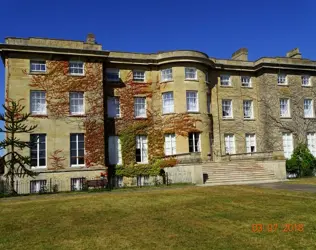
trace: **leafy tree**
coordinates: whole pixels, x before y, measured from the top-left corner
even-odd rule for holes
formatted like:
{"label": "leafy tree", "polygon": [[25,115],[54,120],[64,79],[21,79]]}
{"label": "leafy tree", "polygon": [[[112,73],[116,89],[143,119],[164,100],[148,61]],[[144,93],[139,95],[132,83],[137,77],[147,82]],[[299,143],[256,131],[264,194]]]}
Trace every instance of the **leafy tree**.
{"label": "leafy tree", "polygon": [[14,182],[15,176],[19,177],[30,176],[34,176],[38,174],[30,170],[31,161],[30,157],[21,155],[20,152],[25,148],[31,148],[31,142],[27,141],[23,141],[16,137],[19,134],[28,133],[32,133],[37,126],[38,125],[27,125],[26,122],[30,115],[29,113],[22,113],[25,107],[18,102],[11,100],[6,105],[2,105],[6,113],[0,115],[0,121],[5,122],[4,129],[0,128],[0,132],[6,133],[6,138],[0,142],[0,148],[6,149],[6,152],[2,158],[2,163],[7,170],[4,175],[6,177],[10,179],[10,189],[11,194],[16,194],[14,186]]}
{"label": "leafy tree", "polygon": [[316,161],[315,157],[311,154],[306,144],[302,143],[300,143],[295,149],[293,153],[291,158],[286,161],[286,166],[287,172],[291,173],[295,173],[299,175],[298,176],[302,177],[303,176],[311,176],[313,175],[315,170],[316,170]]}

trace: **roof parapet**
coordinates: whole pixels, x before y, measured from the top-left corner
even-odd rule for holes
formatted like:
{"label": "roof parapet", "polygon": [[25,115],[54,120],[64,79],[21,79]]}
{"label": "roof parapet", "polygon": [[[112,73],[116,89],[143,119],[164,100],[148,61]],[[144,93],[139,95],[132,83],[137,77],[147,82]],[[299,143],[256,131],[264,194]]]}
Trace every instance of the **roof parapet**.
{"label": "roof parapet", "polygon": [[235,52],[232,54],[232,59],[235,60],[248,61],[248,49],[246,48],[241,48],[239,49]]}

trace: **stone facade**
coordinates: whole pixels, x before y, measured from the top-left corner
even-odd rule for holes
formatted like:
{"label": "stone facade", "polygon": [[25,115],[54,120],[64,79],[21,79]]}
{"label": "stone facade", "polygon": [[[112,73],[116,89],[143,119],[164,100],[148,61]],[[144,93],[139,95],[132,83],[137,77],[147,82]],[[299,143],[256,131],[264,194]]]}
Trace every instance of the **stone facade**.
{"label": "stone facade", "polygon": [[[118,52],[102,50],[102,46],[95,43],[94,35],[89,35],[86,42],[53,39],[31,38],[26,39],[18,38],[7,38],[5,44],[0,44],[0,52],[5,68],[6,97],[17,100],[22,99],[28,113],[30,109],[30,91],[42,89],[32,86],[33,74],[30,70],[30,60],[41,60],[47,63],[59,61],[81,61],[86,65],[98,66],[101,71],[101,79],[97,84],[102,90],[98,92],[100,103],[99,108],[103,113],[103,117],[96,119],[101,126],[107,118],[106,96],[117,96],[120,86],[107,82],[105,74],[107,68],[119,68],[120,79],[123,84],[132,70],[144,70],[146,82],[152,82],[153,87],[160,90],[152,95],[150,106],[161,108],[161,94],[165,92],[173,92],[174,104],[174,114],[188,113],[193,117],[201,120],[194,125],[200,133],[200,152],[194,154],[194,158],[198,157],[201,161],[221,161],[226,158],[225,143],[224,135],[229,134],[234,135],[235,145],[235,154],[246,154],[246,134],[255,134],[256,142],[256,152],[276,152],[282,150],[282,132],[291,132],[294,136],[294,142],[303,138],[305,132],[316,132],[313,119],[309,119],[309,126],[302,117],[302,110],[297,109],[289,118],[280,119],[283,127],[272,124],[267,118],[267,112],[273,111],[277,123],[280,123],[279,108],[279,99],[285,97],[291,99],[296,99],[295,106],[303,105],[302,97],[314,99],[316,84],[315,70],[316,62],[306,59],[302,59],[298,49],[288,53],[286,57],[271,58],[267,57],[261,58],[255,61],[248,61],[248,50],[243,48],[234,53],[232,59],[216,59],[198,51],[183,50],[148,54]],[[62,178],[91,177],[97,175],[108,166],[107,137],[115,134],[115,131],[102,131],[101,136],[91,135],[98,138],[99,149],[105,157],[90,166],[71,167],[70,160],[70,133],[89,133],[84,125],[88,118],[96,111],[86,103],[85,107],[86,115],[78,117],[66,115],[63,119],[54,117],[50,106],[45,117],[31,116],[30,123],[39,125],[34,133],[41,133],[46,134],[46,155],[47,167],[34,170],[42,172],[36,179]],[[176,151],[179,158],[190,158],[188,136],[176,135]],[[186,91],[196,91],[198,98],[198,112],[187,112]],[[63,151],[65,166],[61,169],[52,169],[50,158],[54,151],[59,149]],[[232,100],[232,116],[228,118],[223,118],[222,100]],[[251,100],[253,114],[251,118],[244,119],[243,100]],[[172,68],[172,80],[162,83],[160,71],[168,68]],[[185,67],[196,68],[197,79],[189,80],[185,79]],[[282,86],[278,85],[278,76],[286,73],[287,85]],[[242,86],[241,79],[244,75],[251,78],[251,86],[247,87]],[[69,76],[65,83],[69,91],[79,91],[71,88],[71,80],[79,76]],[[310,76],[310,86],[302,86],[302,75]],[[221,76],[229,76],[229,85],[224,87],[221,83]],[[88,89],[85,93],[85,99],[96,95],[96,91]],[[303,121],[305,130],[300,134],[295,131]],[[268,99],[273,106],[271,110],[265,104]],[[29,140],[28,135],[22,135],[21,139]],[[291,110],[295,110],[291,102]],[[287,126],[295,128],[290,130]],[[54,84],[54,79],[49,84]],[[296,93],[300,94],[298,99]]]}

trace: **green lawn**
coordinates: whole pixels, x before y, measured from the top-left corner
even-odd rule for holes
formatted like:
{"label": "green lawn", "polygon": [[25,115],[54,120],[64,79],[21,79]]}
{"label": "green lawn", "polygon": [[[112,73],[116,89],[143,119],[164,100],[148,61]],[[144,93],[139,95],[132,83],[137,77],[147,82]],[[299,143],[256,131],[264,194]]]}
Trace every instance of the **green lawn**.
{"label": "green lawn", "polygon": [[306,178],[301,178],[289,180],[288,182],[285,183],[296,184],[307,184],[316,185],[316,177],[304,177]]}
{"label": "green lawn", "polygon": [[[0,249],[154,249],[315,249],[316,235],[316,194],[300,192],[289,192],[243,186],[221,186],[217,187],[189,187],[138,192],[96,193],[72,195],[67,194],[35,196],[0,199]],[[260,233],[252,232],[252,224],[278,224],[279,228],[274,232],[268,232],[266,228]],[[283,224],[304,224],[304,232],[283,232]]]}

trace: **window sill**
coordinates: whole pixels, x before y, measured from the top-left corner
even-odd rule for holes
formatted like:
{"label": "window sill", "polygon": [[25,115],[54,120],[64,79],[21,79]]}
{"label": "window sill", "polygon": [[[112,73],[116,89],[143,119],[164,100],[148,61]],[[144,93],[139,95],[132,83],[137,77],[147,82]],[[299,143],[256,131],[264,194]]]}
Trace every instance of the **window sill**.
{"label": "window sill", "polygon": [[37,71],[32,71],[34,72],[29,72],[29,75],[46,75],[47,74],[46,70],[45,72]]}
{"label": "window sill", "polygon": [[30,117],[43,118],[48,118],[48,115],[46,114],[31,114]]}
{"label": "window sill", "polygon": [[200,114],[200,112],[198,111],[186,111],[187,114]]}
{"label": "window sill", "polygon": [[312,85],[302,85],[302,87],[307,88],[312,88]]}
{"label": "window sill", "polygon": [[68,117],[81,118],[87,117],[87,115],[85,114],[69,114]]}
{"label": "window sill", "polygon": [[223,116],[222,120],[229,121],[231,121],[236,120],[232,117],[228,118],[224,118]]}
{"label": "window sill", "polygon": [[233,86],[231,85],[220,85],[220,87],[227,88],[233,88]]}
{"label": "window sill", "polygon": [[248,89],[253,89],[253,87],[251,86],[241,86],[241,88]]}
{"label": "window sill", "polygon": [[167,80],[159,82],[162,84],[165,83],[169,83],[174,81],[172,78],[171,80]]}
{"label": "window sill", "polygon": [[87,166],[83,165],[70,165],[70,168],[84,168]]}
{"label": "window sill", "polygon": [[255,121],[255,118],[244,118],[244,121]]}
{"label": "window sill", "polygon": [[31,166],[31,169],[34,170],[40,169],[39,170],[47,169],[47,166]]}
{"label": "window sill", "polygon": [[149,118],[146,117],[134,117],[135,120],[145,120]]}
{"label": "window sill", "polygon": [[175,115],[177,113],[175,112],[171,112],[169,113],[162,113],[163,117],[165,115]]}
{"label": "window sill", "polygon": [[133,83],[139,84],[137,83],[142,84],[146,84],[147,83],[144,79],[143,81],[141,80],[134,80],[133,78]]}
{"label": "window sill", "polygon": [[84,74],[70,74],[69,72],[68,76],[80,77],[84,77],[86,75]]}
{"label": "window sill", "polygon": [[199,80],[197,79],[185,79],[185,81],[194,82],[199,82]]}
{"label": "window sill", "polygon": [[304,119],[315,119],[315,117],[304,117]]}

